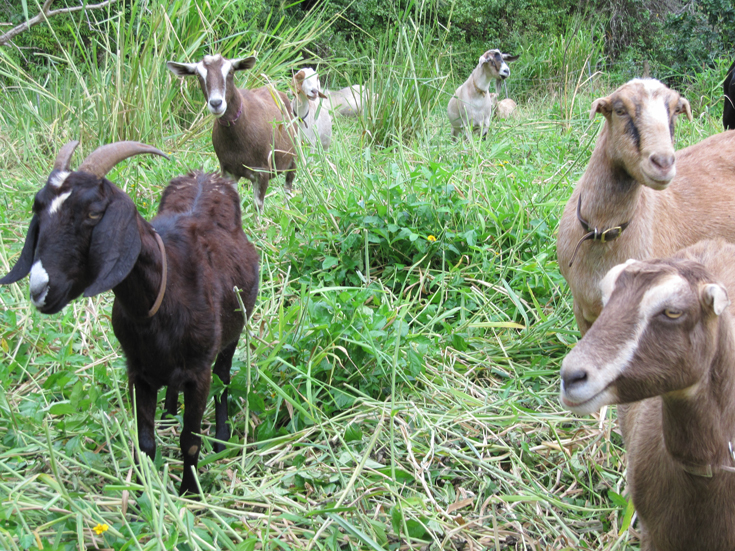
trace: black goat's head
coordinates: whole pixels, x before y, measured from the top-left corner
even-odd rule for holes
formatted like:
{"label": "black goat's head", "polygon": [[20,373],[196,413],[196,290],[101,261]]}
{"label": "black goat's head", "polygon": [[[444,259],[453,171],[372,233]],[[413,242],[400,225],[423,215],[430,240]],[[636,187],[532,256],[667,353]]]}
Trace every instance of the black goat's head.
{"label": "black goat's head", "polygon": [[131,199],[104,177],[118,162],[133,155],[145,153],[166,155],[156,148],[137,142],[119,142],[99,147],[87,157],[77,171],[69,171],[70,159],[79,142],[73,141],[65,145],[60,151],[46,184],[36,195],[33,206],[33,215],[21,254],[11,272],[0,280],[0,284],[14,283],[30,273],[30,299],[38,310],[46,314],[54,314],[79,295],[93,296],[116,286],[126,277],[136,262],[141,246],[140,236],[136,221],[137,210]]}

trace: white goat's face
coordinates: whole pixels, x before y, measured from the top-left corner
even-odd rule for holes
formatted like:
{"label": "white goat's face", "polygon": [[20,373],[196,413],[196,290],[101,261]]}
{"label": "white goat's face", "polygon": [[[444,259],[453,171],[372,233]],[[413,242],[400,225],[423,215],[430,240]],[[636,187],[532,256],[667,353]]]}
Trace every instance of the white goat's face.
{"label": "white goat's face", "polygon": [[513,56],[509,54],[505,54],[497,49],[492,49],[484,53],[479,60],[479,64],[488,76],[497,80],[504,80],[510,76],[510,70],[507,63],[514,61],[520,56]]}
{"label": "white goat's face", "polygon": [[588,414],[607,404],[632,402],[667,393],[695,391],[709,359],[706,354],[714,354],[714,328],[717,318],[730,304],[725,288],[715,282],[703,265],[687,260],[667,260],[637,261],[613,268],[601,283],[605,305],[599,318],[562,363],[560,400],[565,407],[578,414]]}
{"label": "white goat's face", "polygon": [[167,62],[167,67],[178,76],[196,75],[203,93],[206,99],[206,106],[213,115],[218,118],[224,115],[227,110],[228,103],[236,92],[233,75],[235,71],[250,69],[255,64],[255,57],[240,59],[230,60],[218,54],[212,56],[206,55],[201,62],[191,64],[185,63]]}
{"label": "white goat's face", "polygon": [[314,101],[319,97],[326,98],[325,94],[322,93],[320,84],[317,73],[311,68],[307,67],[297,72],[294,76],[294,85],[296,92],[304,95],[309,101]]}
{"label": "white goat's face", "polygon": [[590,115],[592,119],[598,111],[606,117],[609,130],[610,149],[613,162],[642,184],[657,190],[665,189],[676,174],[675,155],[673,140],[676,117],[681,113],[686,113],[690,121],[692,117],[689,102],[657,80],[651,79],[634,79],[619,88],[608,97],[595,100]]}

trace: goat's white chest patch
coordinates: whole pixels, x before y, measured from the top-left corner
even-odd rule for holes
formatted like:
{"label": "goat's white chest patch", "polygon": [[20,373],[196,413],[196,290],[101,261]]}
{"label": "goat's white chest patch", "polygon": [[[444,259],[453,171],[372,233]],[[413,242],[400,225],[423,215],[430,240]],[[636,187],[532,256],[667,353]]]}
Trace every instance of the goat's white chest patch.
{"label": "goat's white chest patch", "polygon": [[49,214],[53,214],[58,211],[61,206],[71,194],[72,192],[70,189],[70,191],[63,193],[59,195],[55,198],[53,200],[49,206]]}

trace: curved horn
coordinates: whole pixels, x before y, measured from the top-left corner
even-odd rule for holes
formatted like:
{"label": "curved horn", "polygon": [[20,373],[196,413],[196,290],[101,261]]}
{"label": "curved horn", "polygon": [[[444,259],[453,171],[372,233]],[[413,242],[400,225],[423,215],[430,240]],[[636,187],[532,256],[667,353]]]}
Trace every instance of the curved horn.
{"label": "curved horn", "polygon": [[57,155],[53,168],[54,170],[69,171],[70,161],[73,154],[75,150],[79,143],[79,141],[70,141],[61,148]]}
{"label": "curved horn", "polygon": [[170,159],[166,154],[154,147],[140,142],[130,141],[123,141],[101,146],[90,153],[77,170],[86,172],[102,178],[117,164],[127,158],[139,154],[155,154]]}

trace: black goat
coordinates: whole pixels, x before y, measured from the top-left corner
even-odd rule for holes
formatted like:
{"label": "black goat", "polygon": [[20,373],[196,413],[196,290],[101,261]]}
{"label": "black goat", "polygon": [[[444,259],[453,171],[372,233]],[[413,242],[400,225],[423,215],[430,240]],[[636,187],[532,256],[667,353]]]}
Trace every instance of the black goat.
{"label": "black goat", "polygon": [[[247,315],[251,315],[258,289],[258,253],[243,233],[238,195],[231,184],[220,176],[196,172],[173,179],[164,191],[157,216],[149,223],[141,217],[131,199],[104,176],[124,158],[143,153],[166,155],[151,146],[135,142],[121,142],[100,147],[88,156],[77,171],[69,172],[70,159],[78,142],[71,142],[61,149],[45,186],[36,194],[30,225],[20,257],[10,273],[0,280],[0,285],[16,282],[30,272],[30,301],[44,314],[54,314],[79,295],[90,296],[112,289],[115,295],[111,324],[126,356],[130,391],[136,405],[140,449],[152,458],[155,454],[154,421],[158,388],[167,385],[166,409],[173,414],[179,390],[183,390],[185,403],[184,424],[180,440],[184,466],[180,493],[198,494],[195,477],[201,441],[201,422],[211,384],[210,366],[225,384],[229,384],[231,363]],[[220,400],[216,400],[216,439],[225,442],[229,439],[226,389]],[[246,313],[239,307],[235,287],[239,288]],[[218,441],[214,449],[219,452],[225,447]]]}
{"label": "black goat", "polygon": [[725,98],[724,98],[723,121],[724,130],[735,129],[735,63],[734,61],[729,69],[723,85]]}

